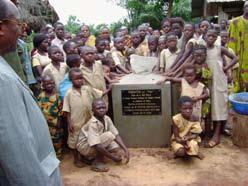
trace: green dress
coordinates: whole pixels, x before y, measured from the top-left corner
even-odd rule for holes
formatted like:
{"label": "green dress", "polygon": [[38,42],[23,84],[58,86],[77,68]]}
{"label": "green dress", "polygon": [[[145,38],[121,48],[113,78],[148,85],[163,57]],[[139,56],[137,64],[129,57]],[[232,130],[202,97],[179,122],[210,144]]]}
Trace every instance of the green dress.
{"label": "green dress", "polygon": [[[200,65],[196,64],[195,65],[196,69],[197,79],[205,85],[208,89],[210,95],[212,77],[212,73],[210,69],[208,68],[207,64]],[[209,98],[208,100],[204,101],[202,105],[202,117],[204,118],[208,115],[210,114],[211,106],[211,102]]]}
{"label": "green dress", "polygon": [[58,94],[50,95],[52,96],[47,96],[43,90],[38,97],[38,102],[41,109],[47,121],[48,126],[51,137],[55,150],[56,154],[58,158],[61,158],[62,154],[63,136],[63,129],[58,125],[59,123],[59,119],[61,115],[62,111],[62,103],[60,99]]}
{"label": "green dress", "polygon": [[236,87],[235,91],[248,91],[248,90],[245,90],[245,88],[244,84],[248,84],[248,20],[243,18],[243,16],[241,16],[234,19],[230,22],[229,32],[230,34],[230,43],[229,41],[228,47],[232,48],[237,56],[239,57],[239,67],[237,75],[238,75],[237,80],[235,83],[235,87]]}

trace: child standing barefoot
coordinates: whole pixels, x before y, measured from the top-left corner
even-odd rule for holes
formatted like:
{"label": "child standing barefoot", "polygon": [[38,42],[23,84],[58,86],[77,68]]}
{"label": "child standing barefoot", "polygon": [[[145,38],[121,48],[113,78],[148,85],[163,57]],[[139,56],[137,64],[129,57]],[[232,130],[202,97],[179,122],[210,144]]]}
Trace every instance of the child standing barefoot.
{"label": "child standing barefoot", "polygon": [[199,135],[202,131],[200,124],[200,123],[197,118],[196,118],[192,115],[193,109],[193,101],[190,97],[186,96],[182,96],[179,100],[180,113],[174,116],[172,122],[173,120],[173,133],[171,146],[174,153],[175,157],[179,157],[194,156],[199,157],[197,158],[202,159],[205,157],[199,151],[199,144],[201,141],[201,137],[200,139]]}
{"label": "child standing barefoot", "polygon": [[42,77],[42,82],[43,90],[38,97],[38,102],[41,109],[46,119],[48,124],[49,130],[52,140],[56,153],[57,157],[60,159],[62,158],[62,154],[63,136],[63,130],[60,125],[60,119],[62,107],[62,103],[60,99],[58,94],[56,92],[55,87],[55,83],[52,77],[47,75]]}
{"label": "child standing barefoot", "polygon": [[[217,34],[215,30],[208,30],[206,35],[207,51],[207,55],[206,62],[208,66],[212,72],[212,76],[211,97],[211,116],[214,126],[214,134],[212,138],[206,147],[214,147],[220,143],[220,137],[221,131],[224,127],[228,116],[228,85],[227,78],[225,74],[227,71],[229,69],[237,63],[237,57],[233,54],[229,52],[226,48],[216,45],[215,42],[217,38]],[[232,60],[227,66],[224,66],[222,56],[224,55],[228,57]]]}

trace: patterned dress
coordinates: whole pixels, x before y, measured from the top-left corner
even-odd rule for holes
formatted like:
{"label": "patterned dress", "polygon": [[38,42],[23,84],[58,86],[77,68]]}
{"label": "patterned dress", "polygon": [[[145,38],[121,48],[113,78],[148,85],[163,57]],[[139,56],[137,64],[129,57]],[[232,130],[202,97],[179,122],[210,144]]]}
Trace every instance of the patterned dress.
{"label": "patterned dress", "polygon": [[38,102],[41,109],[47,121],[48,126],[52,141],[58,158],[61,158],[62,156],[63,135],[63,130],[59,125],[59,119],[61,115],[62,105],[62,103],[60,99],[58,94],[50,95],[52,96],[47,96],[43,90],[38,97]]}

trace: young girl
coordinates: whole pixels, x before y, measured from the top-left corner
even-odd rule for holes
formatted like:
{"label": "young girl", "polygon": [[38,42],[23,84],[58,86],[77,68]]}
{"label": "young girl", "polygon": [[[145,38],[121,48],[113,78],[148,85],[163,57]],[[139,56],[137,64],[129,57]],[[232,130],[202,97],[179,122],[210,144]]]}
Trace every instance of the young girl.
{"label": "young girl", "polygon": [[181,78],[166,77],[165,80],[168,80],[174,82],[181,83],[181,96],[188,96],[192,98],[193,104],[193,115],[198,118],[198,121],[201,121],[202,105],[202,101],[204,101],[208,99],[209,98],[209,94],[207,89],[204,84],[201,83],[196,77],[196,70],[195,66],[189,64],[185,66],[183,72],[183,77]]}
{"label": "young girl", "polygon": [[42,77],[42,84],[43,90],[38,97],[38,102],[41,109],[47,121],[50,133],[57,157],[60,159],[62,158],[62,154],[63,136],[63,130],[60,125],[60,119],[62,107],[62,103],[58,95],[55,90],[55,83],[52,77],[47,75],[46,75]]}
{"label": "young girl", "polygon": [[[214,134],[212,138],[208,143],[207,147],[214,147],[220,143],[220,135],[223,128],[226,122],[228,115],[228,89],[227,78],[225,72],[237,63],[237,57],[231,53],[225,48],[215,44],[217,38],[217,34],[215,30],[211,29],[208,30],[206,35],[207,53],[206,62],[212,73],[211,100],[211,117],[214,124]],[[223,63],[223,58],[224,54],[232,60],[228,65],[224,66]]]}
{"label": "young girl", "polygon": [[173,120],[173,133],[171,141],[171,146],[175,156],[176,157],[195,156],[199,158],[199,159],[203,159],[205,157],[199,151],[199,144],[201,141],[201,139],[199,135],[202,131],[200,124],[200,123],[193,115],[193,99],[187,96],[182,96],[179,100],[180,113],[174,116],[172,122]]}
{"label": "young girl", "polygon": [[58,48],[60,47],[55,46],[51,46],[48,51],[49,57],[51,59],[51,63],[47,65],[43,71],[42,75],[49,75],[53,77],[55,82],[57,92],[59,89],[59,85],[62,80],[63,80],[68,68],[66,64],[65,62],[64,64],[64,57],[62,51]]}

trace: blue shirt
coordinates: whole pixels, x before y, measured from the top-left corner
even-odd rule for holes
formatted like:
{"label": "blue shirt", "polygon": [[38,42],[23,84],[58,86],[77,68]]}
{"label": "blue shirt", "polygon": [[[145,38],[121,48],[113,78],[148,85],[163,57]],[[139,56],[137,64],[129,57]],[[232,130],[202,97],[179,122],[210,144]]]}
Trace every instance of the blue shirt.
{"label": "blue shirt", "polygon": [[59,94],[62,101],[64,97],[68,90],[72,87],[72,83],[69,79],[68,73],[66,74],[65,75],[65,76],[62,82],[60,83],[59,88]]}

